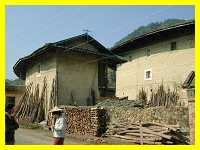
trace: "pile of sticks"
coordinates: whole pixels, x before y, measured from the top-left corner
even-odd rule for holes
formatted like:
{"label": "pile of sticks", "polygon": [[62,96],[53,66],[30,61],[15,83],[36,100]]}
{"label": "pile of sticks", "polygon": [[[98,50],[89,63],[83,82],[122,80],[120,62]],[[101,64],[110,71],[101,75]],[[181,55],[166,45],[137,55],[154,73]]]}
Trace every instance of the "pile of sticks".
{"label": "pile of sticks", "polygon": [[152,91],[150,98],[150,100],[148,104],[149,107],[162,106],[164,106],[168,108],[168,107],[172,106],[176,106],[178,102],[179,96],[178,91],[177,93],[177,89],[175,89],[172,91],[171,92],[169,88],[167,92],[164,88],[164,86],[165,85],[161,84],[156,91]]}
{"label": "pile of sticks", "polygon": [[144,89],[143,87],[140,91],[139,89],[139,93],[138,96],[137,96],[140,101],[141,99],[141,103],[142,107],[145,107],[147,104],[147,94]]}
{"label": "pile of sticks", "polygon": [[44,120],[45,118],[45,104],[47,100],[46,99],[47,90],[46,77],[43,82],[43,85],[42,90],[40,95],[39,90],[39,84],[36,85],[34,89],[33,84],[33,83],[27,86],[25,92],[20,100],[20,101],[17,107],[16,108],[16,115],[15,115],[18,120],[22,122],[25,120],[28,124],[28,122],[31,123],[37,122],[38,123]]}
{"label": "pile of sticks", "polygon": [[188,138],[184,136],[184,134],[180,132],[179,127],[176,125],[168,125],[157,123],[121,123],[119,124],[112,124],[110,128],[107,130],[106,135],[106,136],[111,137],[115,139],[117,139],[125,143],[140,144],[148,144],[150,145],[165,144],[169,145],[174,144],[188,144]]}

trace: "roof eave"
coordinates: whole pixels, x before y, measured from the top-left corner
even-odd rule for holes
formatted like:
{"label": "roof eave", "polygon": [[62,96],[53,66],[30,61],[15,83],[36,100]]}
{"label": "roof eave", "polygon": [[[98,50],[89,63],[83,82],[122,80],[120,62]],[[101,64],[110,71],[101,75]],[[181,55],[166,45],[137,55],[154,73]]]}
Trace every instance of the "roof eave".
{"label": "roof eave", "polygon": [[173,26],[172,26],[165,28],[153,31],[147,33],[134,38],[130,40],[124,42],[118,45],[111,48],[111,51],[114,53],[119,53],[116,51],[124,46],[129,44],[137,40],[142,39],[148,36],[157,34],[161,32],[168,31],[166,30],[171,30],[186,26],[190,25],[194,25],[195,24],[194,20],[186,23]]}
{"label": "roof eave", "polygon": [[[51,48],[55,48],[55,47],[63,42],[71,42],[78,39],[83,38],[85,39],[83,40],[88,40],[88,43],[93,44],[100,50],[101,50],[101,52],[106,54],[107,55],[115,55],[112,52],[107,49],[100,43],[92,37],[90,35],[86,34],[82,34],[82,35],[77,36],[64,40],[52,43],[46,44],[42,47],[38,49],[29,55],[19,59],[13,67],[14,72],[19,78],[24,80],[26,75],[25,74],[26,70],[25,65],[26,64],[28,60],[32,59],[42,54]],[[116,58],[117,61],[120,61],[118,60],[120,59]],[[99,53],[98,55],[100,55]],[[103,54],[102,55],[103,57]]]}

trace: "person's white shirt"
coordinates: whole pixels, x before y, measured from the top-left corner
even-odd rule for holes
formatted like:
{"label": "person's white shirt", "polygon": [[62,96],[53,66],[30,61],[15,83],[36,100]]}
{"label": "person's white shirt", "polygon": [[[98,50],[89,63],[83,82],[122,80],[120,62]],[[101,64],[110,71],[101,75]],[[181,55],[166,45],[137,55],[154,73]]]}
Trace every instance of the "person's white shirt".
{"label": "person's white shirt", "polygon": [[65,132],[65,120],[63,116],[63,113],[58,119],[57,117],[55,124],[53,129],[52,127],[53,137],[60,138],[64,138]]}

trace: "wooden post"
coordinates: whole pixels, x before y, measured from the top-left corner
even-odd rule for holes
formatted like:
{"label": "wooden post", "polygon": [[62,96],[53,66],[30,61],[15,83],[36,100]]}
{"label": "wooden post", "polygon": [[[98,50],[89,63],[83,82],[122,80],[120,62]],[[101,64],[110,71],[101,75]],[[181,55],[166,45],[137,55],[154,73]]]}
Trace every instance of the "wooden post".
{"label": "wooden post", "polygon": [[143,132],[142,125],[141,120],[139,125],[140,127],[140,144],[143,145]]}
{"label": "wooden post", "polygon": [[195,119],[195,97],[194,99],[195,92],[194,88],[190,89],[187,89],[188,102],[189,118],[190,135],[190,144],[195,144],[195,124],[194,119],[195,121],[194,117]]}

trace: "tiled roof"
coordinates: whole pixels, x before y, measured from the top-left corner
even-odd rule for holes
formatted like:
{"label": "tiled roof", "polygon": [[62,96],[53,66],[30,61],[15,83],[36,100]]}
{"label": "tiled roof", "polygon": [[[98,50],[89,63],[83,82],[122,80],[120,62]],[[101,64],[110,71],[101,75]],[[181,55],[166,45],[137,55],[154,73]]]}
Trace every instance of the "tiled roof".
{"label": "tiled roof", "polygon": [[[118,57],[113,53],[92,37],[90,35],[86,34],[81,34],[83,35],[80,35],[63,40],[54,43],[50,43],[46,44],[33,52],[29,55],[19,59],[16,63],[13,68],[14,70],[14,72],[19,78],[24,79],[25,79],[26,69],[26,63],[32,61],[33,58],[38,57],[39,57],[46,52],[48,52],[51,50],[55,50],[59,48],[64,50],[65,51],[72,51],[80,53],[92,54],[97,55],[103,57],[105,57],[105,59],[108,59],[116,63],[124,62],[124,60]],[[75,41],[77,40],[81,40],[85,42],[82,43],[88,43],[94,46],[99,51],[96,51],[88,49],[81,48],[81,43],[79,47],[75,44],[72,43]],[[70,45],[72,46],[69,46]]]}

